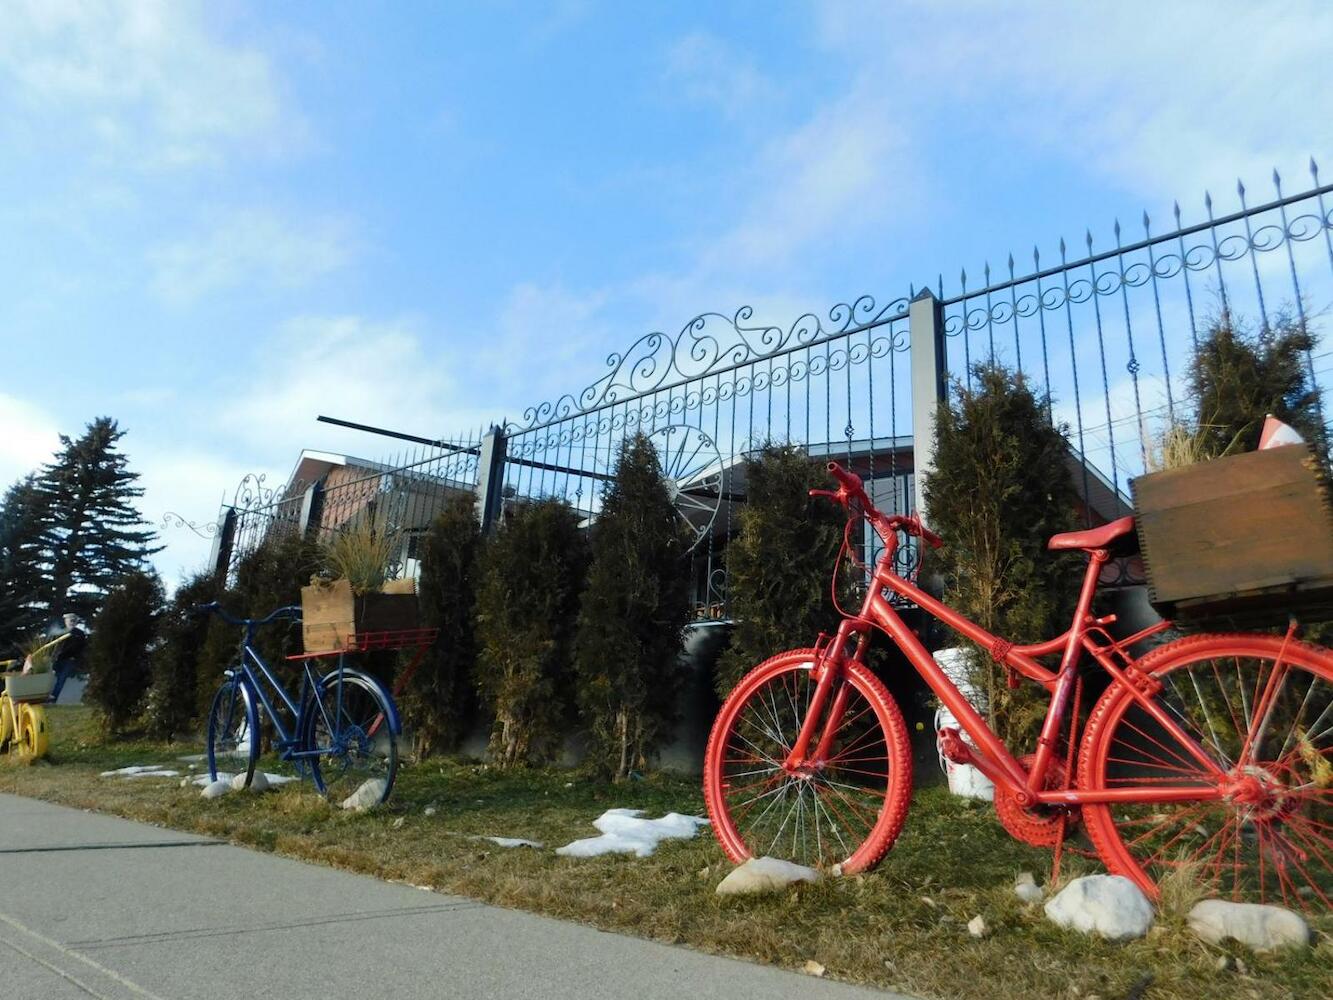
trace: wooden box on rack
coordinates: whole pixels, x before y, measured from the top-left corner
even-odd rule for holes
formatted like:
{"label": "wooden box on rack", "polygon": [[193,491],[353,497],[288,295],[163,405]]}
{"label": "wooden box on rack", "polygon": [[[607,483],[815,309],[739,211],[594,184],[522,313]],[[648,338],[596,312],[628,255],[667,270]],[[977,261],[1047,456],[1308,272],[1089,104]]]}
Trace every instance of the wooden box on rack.
{"label": "wooden box on rack", "polygon": [[389,581],[382,592],[357,595],[353,593],[350,583],[345,578],[327,585],[317,584],[302,588],[301,595],[304,650],[308,653],[324,652],[352,648],[354,635],[370,632],[393,632],[418,628],[420,624],[418,601],[413,580]]}
{"label": "wooden box on rack", "polygon": [[1302,617],[1323,616],[1333,604],[1333,508],[1326,471],[1311,446],[1292,445],[1231,456],[1139,477],[1132,482],[1137,526],[1153,605],[1167,617],[1197,618],[1226,617],[1252,624],[1284,625],[1290,612]]}

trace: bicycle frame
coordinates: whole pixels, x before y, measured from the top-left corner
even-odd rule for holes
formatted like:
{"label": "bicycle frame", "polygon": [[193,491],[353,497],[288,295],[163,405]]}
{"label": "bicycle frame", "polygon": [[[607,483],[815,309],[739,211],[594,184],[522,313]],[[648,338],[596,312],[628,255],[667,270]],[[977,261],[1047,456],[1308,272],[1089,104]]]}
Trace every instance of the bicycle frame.
{"label": "bicycle frame", "polygon": [[[1095,618],[1090,611],[1100,573],[1108,557],[1106,550],[1092,550],[1071,627],[1057,638],[1029,645],[1014,645],[979,626],[892,570],[902,519],[885,518],[871,507],[863,512],[885,542],[859,615],[846,617],[835,634],[820,651],[815,667],[816,687],[800,733],[784,765],[789,771],[825,760],[847,704],[848,686],[839,683],[849,643],[857,639],[850,658],[863,664],[872,628],[878,628],[891,638],[976,745],[975,749],[957,740],[957,753],[997,784],[1009,790],[1021,806],[1120,802],[1220,800],[1224,794],[1220,787],[1160,786],[1099,790],[1045,789],[1045,780],[1055,753],[1082,654],[1088,653],[1175,739],[1210,773],[1221,778],[1223,771],[1152,697],[1161,685],[1135,668],[1127,648],[1170,627],[1170,622],[1159,622],[1123,640],[1113,640],[1105,630],[1115,617]],[[953,683],[885,596],[886,591],[907,599],[950,628],[991,652],[993,658],[1047,689],[1051,696],[1030,772],[1025,769]],[[1061,653],[1061,664],[1054,672],[1042,666],[1036,658]],[[815,736],[826,705],[829,713],[819,740]]]}
{"label": "bicycle frame", "polygon": [[[297,749],[305,720],[300,706],[307,704],[307,694],[314,690],[319,680],[307,659],[302,665],[302,677],[299,701],[294,701],[267,663],[252,646],[255,623],[247,625],[246,635],[242,645],[242,657],[239,669],[245,685],[259,700],[261,706],[272,722],[278,734],[278,748],[281,759],[288,760],[320,756],[326,752],[323,747],[304,750]],[[288,730],[260,681],[261,675],[291,714],[292,727]],[[339,656],[336,713],[340,715],[342,708],[342,660]],[[313,699],[331,732],[332,724],[319,699]],[[237,670],[229,670],[228,675],[235,676]]]}

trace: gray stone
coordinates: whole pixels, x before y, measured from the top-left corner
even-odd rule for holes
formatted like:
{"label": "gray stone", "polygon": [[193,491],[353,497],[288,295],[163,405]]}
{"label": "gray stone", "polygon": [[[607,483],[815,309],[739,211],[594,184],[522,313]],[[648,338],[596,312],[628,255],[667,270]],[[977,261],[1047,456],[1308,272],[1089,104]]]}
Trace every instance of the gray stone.
{"label": "gray stone", "polygon": [[988,928],[984,919],[981,915],[977,915],[968,922],[967,928],[971,936],[975,938],[983,938],[988,932]]}
{"label": "gray stone", "polygon": [[1270,905],[1238,903],[1217,899],[1200,901],[1191,910],[1187,917],[1190,927],[1201,939],[1212,944],[1219,944],[1229,938],[1237,941],[1257,951],[1269,951],[1287,947],[1309,947],[1311,935],[1309,926],[1301,916],[1284,908]]}
{"label": "gray stone", "polygon": [[1022,872],[1015,881],[1014,891],[1019,899],[1026,903],[1040,902],[1044,894],[1042,888],[1036,885],[1034,875],[1029,872]]}
{"label": "gray stone", "polygon": [[1153,924],[1154,914],[1152,905],[1140,889],[1126,877],[1111,875],[1094,875],[1074,879],[1045,904],[1045,912],[1048,918],[1060,926],[1098,935],[1110,940],[1127,940],[1144,936]]}
{"label": "gray stone", "polygon": [[725,895],[778,891],[798,882],[816,882],[820,877],[819,872],[814,869],[770,857],[763,857],[749,860],[731,871],[716,888],[716,894]]}
{"label": "gray stone", "polygon": [[371,809],[378,805],[384,794],[386,783],[383,779],[368,779],[349,796],[341,802],[341,807],[345,810],[363,812]]}

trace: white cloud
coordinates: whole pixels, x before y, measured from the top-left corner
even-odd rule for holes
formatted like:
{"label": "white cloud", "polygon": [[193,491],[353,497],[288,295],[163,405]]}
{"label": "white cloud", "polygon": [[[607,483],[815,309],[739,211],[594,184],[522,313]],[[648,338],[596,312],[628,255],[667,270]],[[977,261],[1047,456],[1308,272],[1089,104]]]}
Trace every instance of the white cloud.
{"label": "white cloud", "polygon": [[736,117],[773,92],[774,84],[756,68],[752,60],[715,35],[701,31],[689,34],[673,44],[667,54],[667,84],[693,100],[718,107],[727,117]]}
{"label": "white cloud", "polygon": [[155,248],[148,255],[153,268],[152,289],[159,298],[174,304],[188,303],[208,294],[238,287],[293,288],[305,286],[343,267],[353,254],[349,226],[340,220],[329,219],[304,222],[290,216],[268,211],[251,209],[231,213],[214,221],[196,234]]}
{"label": "white cloud", "polygon": [[142,166],[167,167],[217,161],[229,150],[241,148],[276,151],[298,141],[305,127],[285,102],[271,60],[256,47],[225,41],[214,34],[208,6],[183,0],[106,0],[20,0],[7,6],[0,38],[0,77],[9,93],[10,114],[21,116],[36,137],[71,132],[78,141],[91,141],[101,154]]}
{"label": "white cloud", "polygon": [[11,483],[51,460],[53,454],[60,446],[56,421],[51,415],[34,403],[0,392],[0,425],[3,429],[0,439],[0,490],[7,488]]}

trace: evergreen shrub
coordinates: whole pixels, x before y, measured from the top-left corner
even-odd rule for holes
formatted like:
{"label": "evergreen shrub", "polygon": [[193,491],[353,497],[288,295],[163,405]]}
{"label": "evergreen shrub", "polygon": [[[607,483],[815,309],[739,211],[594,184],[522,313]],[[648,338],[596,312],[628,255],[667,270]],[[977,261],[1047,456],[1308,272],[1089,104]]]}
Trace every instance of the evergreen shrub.
{"label": "evergreen shrub", "polygon": [[474,716],[477,643],[475,624],[481,538],[474,497],[460,496],[451,499],[422,538],[421,569],[418,590],[423,626],[440,629],[438,639],[427,652],[406,687],[401,702],[408,729],[413,733],[419,757],[457,748]]}
{"label": "evergreen shrub", "polygon": [[682,630],[690,615],[688,564],[683,559],[686,541],[655,450],[649,439],[640,433],[623,441],[613,477],[604,491],[601,510],[590,532],[591,560],[575,646],[579,706],[591,738],[587,760],[596,770],[622,781],[633,770],[644,770],[659,744],[670,735],[682,671],[680,661]]}
{"label": "evergreen shrub", "polygon": [[[1077,497],[1071,476],[1065,428],[1049,423],[1045,401],[1035,398],[1022,374],[997,366],[980,366],[974,372],[972,388],[957,384],[937,412],[934,468],[925,481],[928,522],[945,544],[930,556],[944,579],[944,601],[992,633],[1019,644],[1050,638],[1069,626],[1084,559],[1047,551],[1049,536],[1075,528]],[[988,651],[967,643],[971,684],[984,695],[988,724],[1012,746],[1032,746],[1047,704],[1044,689],[1024,679],[1016,690],[1007,688],[1006,667],[993,661]]]}
{"label": "evergreen shrub", "polygon": [[579,516],[565,501],[546,499],[518,506],[484,547],[478,599],[477,633],[481,648],[475,685],[483,705],[493,714],[491,755],[500,767],[550,762],[558,749],[570,712],[573,639],[588,562],[587,541],[579,525]]}
{"label": "evergreen shrub", "polygon": [[154,573],[137,570],[125,575],[109,593],[93,623],[86,656],[89,678],[85,696],[101,713],[106,731],[112,735],[120,734],[140,714],[151,677],[149,650],[154,640],[164,601],[162,584]]}
{"label": "evergreen shrub", "polygon": [[729,542],[727,558],[729,607],[736,622],[729,647],[718,660],[715,679],[718,695],[724,698],[748,670],[779,651],[812,645],[820,633],[834,630],[839,620],[831,595],[831,575],[843,537],[844,511],[826,500],[809,498],[808,490],[832,488],[823,462],[812,460],[798,446],[769,443],[745,461],[746,497],[738,512],[739,534]]}
{"label": "evergreen shrub", "polygon": [[198,573],[181,583],[163,613],[159,630],[160,641],[150,657],[152,680],[145,717],[149,737],[170,741],[191,734],[197,714],[198,686],[198,666],[209,631],[210,618],[192,612],[193,607],[218,599],[220,587],[216,574]]}

